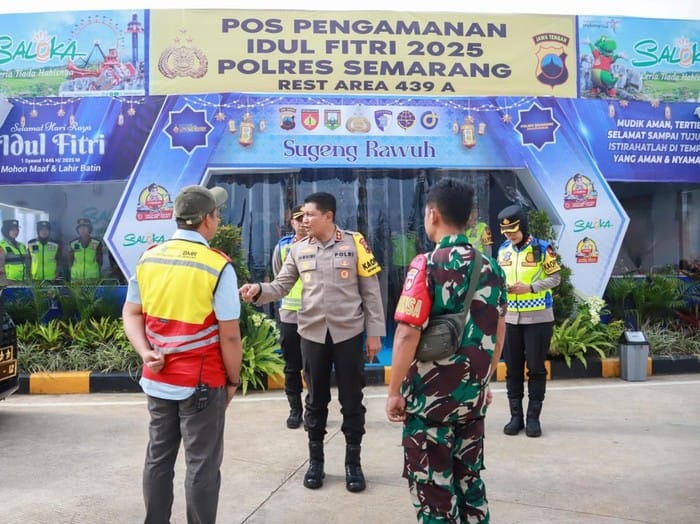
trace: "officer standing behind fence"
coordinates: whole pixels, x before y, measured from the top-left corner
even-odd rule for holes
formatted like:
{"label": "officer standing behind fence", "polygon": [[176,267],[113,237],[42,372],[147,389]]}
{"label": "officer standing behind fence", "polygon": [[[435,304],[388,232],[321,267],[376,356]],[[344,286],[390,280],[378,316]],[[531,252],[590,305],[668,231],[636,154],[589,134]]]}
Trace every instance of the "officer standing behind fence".
{"label": "officer standing behind fence", "polygon": [[17,239],[19,235],[19,221],[15,219],[8,219],[2,221],[2,238],[0,238],[0,285],[17,285],[27,280],[29,273],[29,256],[26,248],[23,243],[19,242]]}
{"label": "officer standing behind fence", "polygon": [[[507,369],[506,382],[511,419],[502,429],[506,435],[517,435],[524,427],[528,437],[539,437],[541,433],[540,415],[545,395],[546,383],[545,361],[553,331],[554,321],[552,289],[560,283],[560,269],[555,252],[550,244],[529,234],[527,212],[521,206],[512,205],[501,211],[498,216],[500,229],[507,239],[500,247],[498,253],[498,262],[505,272],[508,286],[508,311],[506,317],[506,335],[503,354]],[[524,421],[523,406],[525,363],[528,371],[528,406]]]}
{"label": "officer standing behind fence", "polygon": [[76,231],[79,236],[69,242],[68,257],[68,266],[70,269],[70,276],[71,282],[95,282],[99,280],[103,259],[103,244],[100,239],[92,236],[93,229],[92,222],[87,218],[81,218],[77,220]]}
{"label": "officer standing behind fence", "polygon": [[60,249],[60,245],[56,242],[50,239],[50,234],[51,230],[49,221],[41,220],[36,223],[37,237],[30,240],[27,245],[29,253],[31,257],[31,274],[32,280],[39,282],[46,281],[52,281],[58,279],[58,266],[61,259]]}
{"label": "officer standing behind fence", "polygon": [[351,492],[363,491],[366,485],[360,462],[361,441],[365,430],[365,408],[362,402],[365,383],[362,341],[365,333],[367,357],[371,361],[379,352],[385,331],[384,314],[378,277],[379,265],[361,233],[339,229],[335,223],[336,199],[330,193],[319,192],[309,195],[304,201],[304,220],[309,236],[293,245],[279,273],[273,282],[245,284],[240,290],[242,297],[259,305],[279,299],[288,294],[298,279],[302,280],[302,307],[297,314],[305,378],[308,382],[304,421],[308,433],[310,462],[304,478],[304,486],[310,489],[321,488],[324,475],[324,441],[330,399],[331,371],[334,367],[343,420],[341,429],[346,439],[345,469],[346,487]]}

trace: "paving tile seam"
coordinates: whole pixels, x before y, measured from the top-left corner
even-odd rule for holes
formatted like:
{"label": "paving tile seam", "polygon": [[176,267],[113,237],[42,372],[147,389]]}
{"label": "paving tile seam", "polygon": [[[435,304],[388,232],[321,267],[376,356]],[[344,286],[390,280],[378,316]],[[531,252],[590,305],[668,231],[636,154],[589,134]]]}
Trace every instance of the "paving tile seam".
{"label": "paving tile seam", "polygon": [[490,503],[498,502],[500,503],[511,504],[540,510],[555,511],[572,515],[599,517],[619,520],[625,522],[644,524],[661,524],[656,521],[643,520],[607,514],[588,511],[575,510],[548,505],[532,504],[527,503],[517,500],[511,500],[495,497],[487,496]]}

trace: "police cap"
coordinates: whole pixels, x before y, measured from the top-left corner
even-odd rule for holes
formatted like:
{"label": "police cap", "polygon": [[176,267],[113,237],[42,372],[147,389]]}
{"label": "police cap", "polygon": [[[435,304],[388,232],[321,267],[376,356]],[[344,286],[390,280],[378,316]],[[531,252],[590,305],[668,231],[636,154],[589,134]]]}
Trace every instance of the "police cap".
{"label": "police cap", "polygon": [[511,205],[502,210],[498,215],[499,226],[502,234],[509,233],[513,233],[519,231],[523,231],[524,221],[526,220],[523,208],[518,205]]}

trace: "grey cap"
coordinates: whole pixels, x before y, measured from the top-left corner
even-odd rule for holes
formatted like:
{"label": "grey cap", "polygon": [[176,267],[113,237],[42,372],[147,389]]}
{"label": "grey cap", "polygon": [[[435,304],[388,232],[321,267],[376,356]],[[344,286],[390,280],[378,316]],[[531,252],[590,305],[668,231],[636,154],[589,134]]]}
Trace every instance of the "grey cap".
{"label": "grey cap", "polygon": [[175,218],[183,221],[189,225],[195,225],[200,223],[207,214],[211,213],[228,201],[228,193],[223,187],[215,187],[208,189],[199,185],[189,185],[181,189],[174,202],[174,208]]}

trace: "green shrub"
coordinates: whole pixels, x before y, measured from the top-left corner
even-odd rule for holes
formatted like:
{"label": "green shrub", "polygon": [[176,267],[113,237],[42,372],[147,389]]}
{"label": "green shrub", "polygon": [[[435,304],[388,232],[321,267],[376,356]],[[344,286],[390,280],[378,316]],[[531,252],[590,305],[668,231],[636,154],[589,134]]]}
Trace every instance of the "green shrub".
{"label": "green shrub", "polygon": [[274,320],[262,313],[254,310],[249,304],[245,303],[242,307],[240,322],[241,326],[243,353],[241,371],[241,387],[244,395],[250,385],[264,390],[266,384],[265,377],[278,375],[283,372],[284,362],[279,350],[279,331]]}
{"label": "green shrub", "polygon": [[616,321],[609,324],[603,324],[600,320],[600,315],[606,312],[604,301],[598,297],[589,297],[587,300],[576,302],[576,311],[574,316],[566,319],[560,325],[555,325],[549,351],[550,356],[562,356],[569,368],[574,358],[587,365],[586,355],[592,351],[602,358],[613,354],[616,350],[618,341],[624,330],[624,324],[620,321]]}
{"label": "green shrub", "polygon": [[[561,257],[557,252],[557,260],[561,268],[560,273],[560,284],[552,289],[552,293],[554,302],[553,309],[556,324],[558,324],[571,316],[575,307],[576,294],[575,289],[571,281],[571,269],[561,263]],[[557,251],[554,232],[548,214],[543,210],[531,210],[528,214],[529,233],[535,237],[551,243],[555,251]]]}
{"label": "green shrub", "polygon": [[[126,372],[136,379],[140,373],[142,361],[125,336],[121,319],[102,318],[76,321],[53,320],[45,324],[37,323],[24,323],[16,326],[18,342],[18,357],[20,370],[25,373],[68,371],[89,371],[101,373]],[[241,389],[244,395],[249,387],[264,389],[267,375],[279,375],[283,370],[283,359],[277,351],[279,334],[274,321],[263,314],[254,310],[249,304],[243,304],[241,320],[243,355],[241,371]]]}

